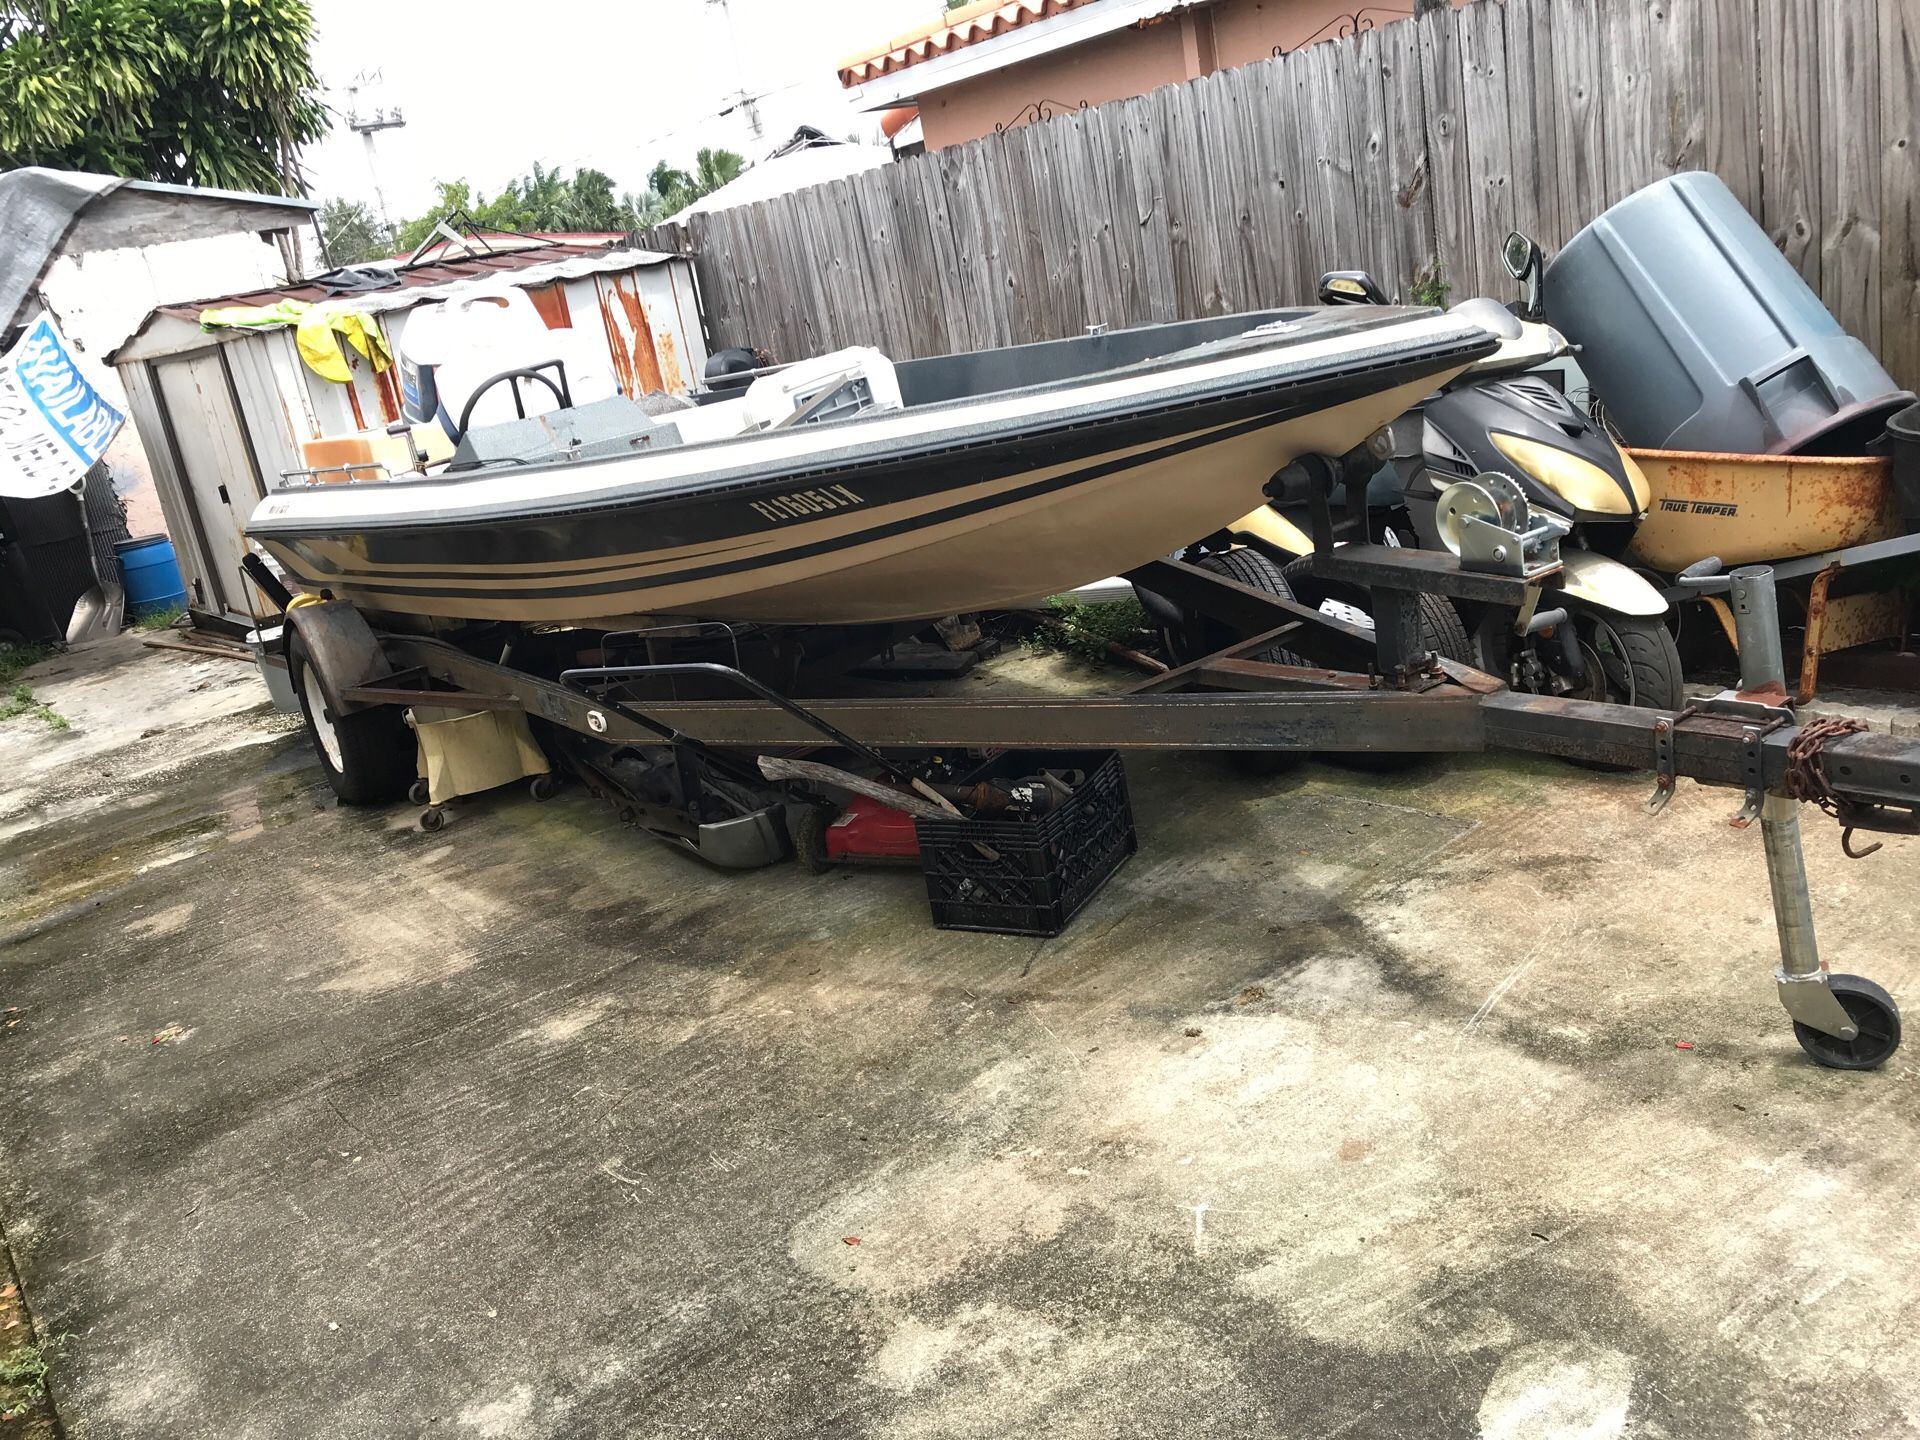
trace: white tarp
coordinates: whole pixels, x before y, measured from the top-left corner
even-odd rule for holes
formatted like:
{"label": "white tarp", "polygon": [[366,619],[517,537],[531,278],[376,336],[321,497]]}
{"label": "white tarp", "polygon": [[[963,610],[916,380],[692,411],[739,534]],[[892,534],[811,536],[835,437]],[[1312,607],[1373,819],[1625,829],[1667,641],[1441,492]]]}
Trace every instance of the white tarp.
{"label": "white tarp", "polygon": [[126,418],[100,395],[84,375],[52,319],[44,315],[27,328],[20,341],[0,361],[0,498],[29,499],[51,496],[78,483],[107,448]]}

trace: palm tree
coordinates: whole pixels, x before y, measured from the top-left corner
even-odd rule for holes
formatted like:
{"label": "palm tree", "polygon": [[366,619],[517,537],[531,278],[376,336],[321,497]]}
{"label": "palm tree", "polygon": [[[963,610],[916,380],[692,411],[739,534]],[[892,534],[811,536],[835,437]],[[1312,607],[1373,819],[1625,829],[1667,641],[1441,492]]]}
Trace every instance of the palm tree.
{"label": "palm tree", "polygon": [[744,158],[730,150],[702,148],[696,154],[695,194],[691,198],[697,199],[718,189],[736,179],[743,173],[745,166]]}

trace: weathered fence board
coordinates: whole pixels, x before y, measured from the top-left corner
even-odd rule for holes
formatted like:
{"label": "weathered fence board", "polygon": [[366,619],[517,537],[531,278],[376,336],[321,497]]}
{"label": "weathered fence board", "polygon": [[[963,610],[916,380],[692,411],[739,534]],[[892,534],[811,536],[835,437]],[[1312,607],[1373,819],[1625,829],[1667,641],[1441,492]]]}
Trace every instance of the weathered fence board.
{"label": "weathered fence board", "polygon": [[1881,249],[1881,356],[1888,369],[1909,388],[1920,388],[1920,0],[1881,0],[1880,27]]}
{"label": "weathered fence board", "polygon": [[1920,0],[1480,0],[1381,26],[1185,84],[1054,118],[816,189],[655,228],[646,243],[694,256],[713,345],[762,345],[784,359],[865,343],[902,357],[1019,343],[1082,331],[1310,301],[1324,270],[1363,265],[1399,297],[1429,296],[1437,273],[1449,298],[1510,292],[1498,248],[1510,225],[1556,249],[1609,204],[1660,176],[1698,167],[1718,172],[1847,327],[1876,349],[1902,383],[1920,385]]}

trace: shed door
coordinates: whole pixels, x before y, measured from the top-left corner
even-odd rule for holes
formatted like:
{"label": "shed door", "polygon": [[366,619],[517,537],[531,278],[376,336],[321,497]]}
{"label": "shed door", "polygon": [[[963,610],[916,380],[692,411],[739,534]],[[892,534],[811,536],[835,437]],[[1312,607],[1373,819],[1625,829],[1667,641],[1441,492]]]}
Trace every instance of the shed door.
{"label": "shed door", "polygon": [[192,523],[206,562],[205,574],[210,593],[193,597],[196,608],[243,618],[246,613],[239,562],[247,550],[242,527],[263,495],[252,452],[238,413],[233,387],[219,349],[156,362],[152,367],[186,501],[193,513]]}

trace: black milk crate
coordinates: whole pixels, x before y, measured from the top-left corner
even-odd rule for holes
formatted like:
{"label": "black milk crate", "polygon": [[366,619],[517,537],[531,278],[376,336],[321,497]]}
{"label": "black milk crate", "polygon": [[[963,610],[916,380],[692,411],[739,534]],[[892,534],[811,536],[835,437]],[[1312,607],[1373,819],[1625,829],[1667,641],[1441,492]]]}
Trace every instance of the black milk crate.
{"label": "black milk crate", "polygon": [[915,824],[932,917],[936,927],[1044,937],[1057,936],[1138,846],[1121,759],[1116,752],[1007,752],[967,777],[967,783],[997,777],[1016,779],[1045,770],[1083,770],[1087,776],[1060,808],[1045,816],[966,820],[916,818]]}

